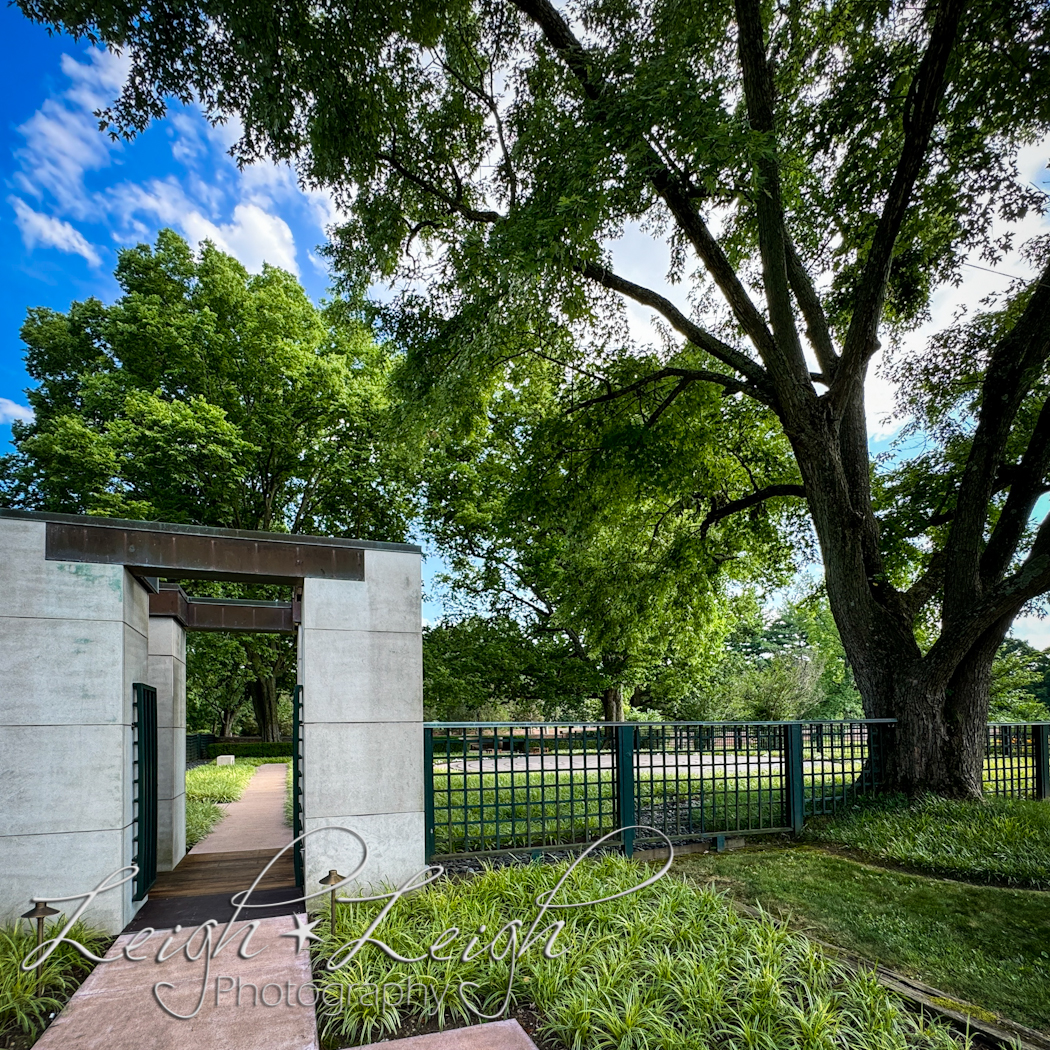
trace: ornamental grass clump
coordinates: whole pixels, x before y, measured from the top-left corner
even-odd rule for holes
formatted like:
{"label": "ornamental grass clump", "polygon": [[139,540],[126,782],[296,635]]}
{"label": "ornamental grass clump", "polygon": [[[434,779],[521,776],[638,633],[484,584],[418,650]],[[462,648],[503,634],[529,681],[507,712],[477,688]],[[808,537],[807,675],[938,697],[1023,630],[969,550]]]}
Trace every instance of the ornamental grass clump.
{"label": "ornamental grass clump", "polygon": [[212,764],[199,766],[186,772],[186,793],[188,799],[205,800],[217,803],[226,803],[240,800],[257,767],[257,763],[240,760],[233,765],[217,766]]}
{"label": "ornamental grass clump", "polygon": [[[536,942],[525,948],[526,935],[540,911],[535,898],[554,889],[570,865],[488,868],[472,879],[440,881],[397,900],[361,948],[353,949],[385,902],[339,905],[335,936],[328,918],[318,928],[324,938],[316,948],[319,1022],[326,1046],[361,1045],[437,1020],[440,1027],[454,1027],[526,1011],[540,1014],[539,1039],[575,1050],[691,1050],[702,1047],[820,1050],[843,1047],[859,1050],[958,1050],[960,1044],[947,1029],[912,1015],[870,975],[847,973],[809,941],[772,924],[740,916],[721,895],[666,876],[634,894],[602,900],[636,886],[652,873],[618,856],[579,862],[554,898],[555,903],[597,902],[574,908],[549,910],[538,919]],[[492,952],[485,950],[499,930],[515,918],[523,922],[514,963],[507,933],[497,938]],[[543,957],[553,922],[566,922],[551,944],[552,959]],[[376,940],[403,957],[424,959],[402,963],[386,955]]]}
{"label": "ornamental grass clump", "polygon": [[[30,1042],[39,1036],[54,1015],[59,1011],[95,965],[69,944],[60,944],[38,970],[23,971],[21,963],[36,946],[36,929],[30,931],[24,921],[14,925],[0,926],[0,1035],[19,1033]],[[112,940],[110,936],[78,921],[67,934],[67,938],[77,941],[97,956],[102,955]],[[45,940],[57,936],[67,920],[61,915],[56,922],[45,925]]]}
{"label": "ornamental grass clump", "polygon": [[1050,807],[1043,801],[991,797],[981,801],[957,801],[929,795],[911,801],[901,795],[872,799],[844,815],[813,822],[807,826],[807,835],[811,840],[833,843],[937,875],[1037,889],[1050,889]]}

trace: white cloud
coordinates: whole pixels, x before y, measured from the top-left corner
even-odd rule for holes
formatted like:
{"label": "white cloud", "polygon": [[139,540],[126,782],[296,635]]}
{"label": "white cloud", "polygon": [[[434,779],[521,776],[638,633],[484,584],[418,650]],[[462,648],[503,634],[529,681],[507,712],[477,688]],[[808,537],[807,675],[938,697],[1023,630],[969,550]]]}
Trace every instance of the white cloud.
{"label": "white cloud", "polygon": [[[107,52],[89,51],[85,58],[63,55],[60,68],[70,81],[66,90],[48,99],[20,129],[25,144],[14,153],[19,166],[13,178],[22,192],[11,200],[26,247],[41,245],[80,255],[95,267],[102,261],[99,253],[68,220],[105,223],[117,243],[152,239],[158,226],[173,226],[194,243],[206,238],[256,272],[267,262],[299,275],[294,239],[290,227],[276,212],[293,201],[321,221],[318,196],[302,194],[290,166],[259,163],[239,172],[227,151],[243,132],[237,119],[212,127],[197,106],[173,110],[166,123],[173,158],[185,167],[186,176],[127,183],[92,192],[85,184],[86,173],[106,168],[123,146],[100,133],[94,111],[112,101],[125,80],[128,62]],[[48,201],[46,209],[36,210],[25,201]]]}
{"label": "white cloud", "polygon": [[1043,619],[1033,616],[1015,618],[1010,631],[1011,636],[1025,640],[1036,649],[1043,650],[1050,648],[1050,619]]}
{"label": "white cloud", "polygon": [[[144,236],[157,225],[179,228],[193,245],[207,239],[239,260],[249,271],[260,272],[264,261],[299,276],[294,239],[291,229],[283,219],[255,203],[239,203],[234,207],[231,221],[222,223],[208,217],[174,177],[163,180],[154,180],[143,185],[127,184],[114,188],[109,203],[114,212],[119,212],[120,227],[115,235],[118,240]],[[150,224],[144,224],[141,215],[153,220]]]}
{"label": "white cloud", "polygon": [[92,199],[84,185],[84,172],[109,166],[113,153],[121,151],[122,145],[99,133],[94,111],[111,101],[123,82],[129,62],[108,52],[91,50],[86,61],[81,62],[69,55],[62,55],[61,68],[72,83],[65,92],[47,99],[31,118],[17,129],[26,143],[14,153],[21,167],[14,177],[22,191],[39,199],[50,194],[60,211],[75,218],[83,218],[92,212]]}
{"label": "white cloud", "polygon": [[5,397],[0,397],[0,424],[8,424],[13,421],[31,422],[35,418],[33,410]]}
{"label": "white cloud", "polygon": [[37,246],[52,247],[64,252],[82,256],[92,267],[98,267],[102,260],[95,248],[84,236],[69,223],[34,210],[18,197],[9,197],[8,199],[15,211],[15,219],[26,247],[31,250]]}
{"label": "white cloud", "polygon": [[280,267],[298,276],[299,270],[295,255],[294,239],[287,223],[278,216],[271,214],[255,204],[241,204],[235,206],[231,223],[217,225],[197,213],[185,217],[182,224],[192,242],[209,239],[219,248],[237,258],[250,271],[259,273],[264,262]]}

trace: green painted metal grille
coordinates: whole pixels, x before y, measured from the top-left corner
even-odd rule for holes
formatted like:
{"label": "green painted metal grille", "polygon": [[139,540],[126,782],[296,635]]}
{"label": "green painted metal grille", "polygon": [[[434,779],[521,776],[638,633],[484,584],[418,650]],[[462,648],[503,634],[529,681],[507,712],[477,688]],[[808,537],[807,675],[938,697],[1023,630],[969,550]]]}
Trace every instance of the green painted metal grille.
{"label": "green painted metal grille", "polygon": [[1050,798],[1050,749],[1047,745],[1050,728],[1050,723],[1021,724],[1017,723],[997,723],[987,725],[987,748],[983,774],[985,792],[1002,797],[1025,797]]}
{"label": "green painted metal grille", "polygon": [[425,726],[424,736],[427,854],[432,856],[508,850],[525,851],[566,844],[579,845],[594,841],[618,827],[615,768],[617,760],[616,739],[612,726],[601,724],[442,723]]}
{"label": "green painted metal grille", "polygon": [[297,685],[293,696],[292,785],[293,799],[292,803],[293,825],[293,836],[296,840],[293,849],[293,864],[296,886],[304,886],[304,847],[300,838],[304,829],[304,771],[302,721],[302,685]]}
{"label": "green painted metal grille", "polygon": [[[675,840],[800,830],[806,812],[830,812],[863,791],[878,789],[882,765],[881,735],[887,723],[589,723],[585,724],[435,723],[426,725],[424,743],[428,858],[494,851],[535,851],[550,847],[581,847],[617,829],[643,824]],[[625,851],[663,841],[651,832],[627,830],[620,837]]]}
{"label": "green painted metal grille", "polygon": [[832,814],[854,805],[860,795],[873,793],[881,789],[883,784],[884,760],[889,734],[893,732],[893,720],[866,720],[868,721],[806,723],[801,726],[804,769],[805,816]]}
{"label": "green painted metal grille", "polygon": [[158,794],[157,757],[157,693],[155,688],[141,683],[134,683],[133,688],[132,766],[133,806],[133,861],[139,868],[134,880],[133,899],[137,901],[144,898],[155,881],[157,866]]}
{"label": "green painted metal grille", "polygon": [[[611,832],[636,824],[652,828],[675,840],[800,831],[807,816],[832,814],[855,805],[859,797],[881,791],[885,782],[885,757],[895,721],[879,720],[772,723],[428,723],[424,729],[426,849],[428,859],[489,852],[537,852],[549,848],[581,848]],[[989,725],[984,787],[990,794],[1050,798],[1050,725]],[[663,842],[651,832],[624,830],[620,839],[625,852]]]}

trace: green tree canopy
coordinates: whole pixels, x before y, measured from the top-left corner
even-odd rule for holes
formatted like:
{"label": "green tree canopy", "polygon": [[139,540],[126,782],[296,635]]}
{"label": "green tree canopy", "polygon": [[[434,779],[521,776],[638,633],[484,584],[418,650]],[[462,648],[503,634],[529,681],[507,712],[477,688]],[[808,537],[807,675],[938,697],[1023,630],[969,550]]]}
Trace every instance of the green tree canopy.
{"label": "green tree canopy", "polygon": [[[751,515],[730,520],[725,507],[748,492],[751,477],[792,479],[794,466],[769,414],[747,402],[728,400],[703,387],[690,392],[692,425],[653,429],[637,407],[621,402],[602,415],[576,411],[579,401],[595,393],[580,382],[561,383],[558,369],[542,363],[514,367],[468,434],[432,445],[424,470],[423,524],[451,565],[451,596],[466,608],[517,620],[535,637],[557,638],[605,681],[605,718],[621,719],[624,690],[641,690],[665,705],[689,691],[699,670],[714,660],[731,624],[728,594],[746,582],[784,582],[795,555],[783,535],[792,521],[791,508],[770,500],[755,506]],[[642,372],[650,362],[638,361],[630,367]]]}
{"label": "green tree canopy", "polygon": [[[73,303],[67,312],[31,308],[22,329],[28,374],[40,385],[27,391],[36,419],[13,425],[15,452],[0,460],[0,490],[9,506],[245,529],[322,534],[392,541],[403,540],[412,515],[410,476],[397,442],[384,432],[391,357],[339,303],[316,308],[292,275],[268,265],[257,276],[206,241],[197,254],[173,231],[163,230],[154,245],[121,250],[115,274],[122,293],[111,306],[94,299]],[[242,644],[248,664],[242,669],[264,737],[276,734],[277,679],[294,666],[294,651],[286,639],[246,636]],[[249,593],[227,584],[228,595]]]}
{"label": "green tree canopy", "polygon": [[[905,400],[949,379],[944,425],[929,432],[933,451],[882,478],[869,459],[863,383],[876,351],[926,315],[934,291],[959,277],[966,259],[1000,260],[1018,219],[1044,206],[1040,192],[1017,176],[1016,151],[1050,132],[1050,9],[1040,0],[860,4],[853,0],[809,0],[780,6],[761,0],[582,0],[563,10],[548,0],[474,0],[307,4],[292,0],[157,4],[135,0],[18,0],[29,17],[123,50],[131,60],[130,78],[103,120],[116,134],[133,134],[164,112],[170,99],[198,99],[214,120],[238,116],[244,129],[238,156],[293,160],[306,183],[330,187],[348,216],[330,249],[350,291],[360,293],[380,276],[396,286],[379,313],[414,365],[415,390],[429,396],[444,422],[479,411],[509,360],[530,354],[560,361],[568,374],[595,376],[604,393],[588,398],[597,413],[625,399],[657,426],[689,427],[701,388],[747,398],[775,415],[799,468],[792,489],[757,478],[733,508],[746,514],[767,497],[804,499],[820,546],[831,607],[868,714],[898,719],[886,773],[896,788],[979,796],[992,661],[1014,616],[1050,588],[1050,522],[1029,524],[1050,468],[1050,268],[1044,244],[1034,254],[1041,275],[988,315],[954,326],[908,374]],[[627,230],[666,247],[656,273],[617,272],[610,245]],[[639,347],[624,319],[627,300],[655,314],[664,328],[659,346]],[[653,368],[622,385],[617,368],[642,352],[656,354]],[[968,391],[950,380],[972,375]]]}

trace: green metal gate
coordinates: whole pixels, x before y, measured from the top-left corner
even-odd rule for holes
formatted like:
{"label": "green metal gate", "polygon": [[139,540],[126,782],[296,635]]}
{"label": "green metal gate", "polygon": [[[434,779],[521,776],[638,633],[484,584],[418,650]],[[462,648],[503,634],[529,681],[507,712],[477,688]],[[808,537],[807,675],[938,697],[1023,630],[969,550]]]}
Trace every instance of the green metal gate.
{"label": "green metal gate", "polygon": [[302,685],[297,685],[294,693],[293,704],[293,744],[292,748],[293,776],[293,835],[296,841],[293,847],[293,862],[296,885],[302,887],[304,883],[304,847],[300,837],[303,833],[304,764],[303,758],[302,711]]}
{"label": "green metal gate", "polygon": [[133,860],[139,869],[134,881],[133,901],[143,900],[156,879],[157,859],[158,793],[157,758],[157,690],[143,683],[134,683],[133,688],[133,765],[132,774],[133,796]]}

